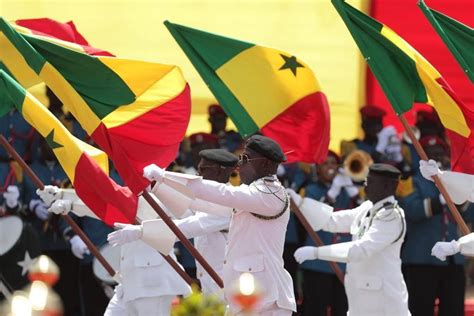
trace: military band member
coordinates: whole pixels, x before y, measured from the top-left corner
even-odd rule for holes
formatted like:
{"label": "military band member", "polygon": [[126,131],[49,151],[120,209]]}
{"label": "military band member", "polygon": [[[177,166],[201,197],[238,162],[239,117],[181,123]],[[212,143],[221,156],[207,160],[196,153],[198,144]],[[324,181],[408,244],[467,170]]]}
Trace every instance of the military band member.
{"label": "military band member", "polygon": [[[211,212],[215,209],[219,214],[213,214],[192,210],[191,216],[175,220],[174,222],[187,238],[194,238],[194,244],[196,248],[221,278],[224,264],[224,257],[229,227],[232,208],[208,204],[202,204],[206,211]],[[213,180],[222,183],[228,183],[231,174],[237,165],[238,161],[238,157],[228,151],[221,149],[208,149],[200,151],[199,155],[201,159],[198,165],[198,174],[207,180]],[[116,241],[120,243],[133,241],[143,237],[146,241],[153,238],[158,239],[164,235],[158,230],[143,230],[142,225],[126,225],[124,229],[112,233],[109,241]],[[201,283],[202,292],[206,294],[218,294],[223,299],[222,291],[198,262],[196,262],[197,268],[197,276]],[[137,230],[139,234],[134,233]],[[148,233],[152,234],[150,237]]]}
{"label": "military band member", "polygon": [[400,171],[391,165],[383,164],[374,164],[370,168],[366,186],[366,195],[369,200],[352,210],[333,212],[331,208],[313,200],[306,198],[301,202],[301,208],[304,213],[312,212],[313,217],[311,222],[314,229],[317,225],[324,230],[337,233],[350,232],[353,236],[353,241],[318,247],[307,246],[299,248],[295,253],[296,260],[301,263],[307,260],[323,260],[347,263],[345,279],[345,286],[349,307],[348,315],[352,316],[401,315],[410,315],[408,308],[408,294],[401,270],[400,250],[405,234],[405,225],[404,212],[398,205],[394,197],[395,191],[399,181]]}
{"label": "military band member", "polygon": [[182,191],[190,190],[189,195],[196,199],[206,200],[213,203],[233,208],[223,272],[224,290],[226,299],[233,315],[242,315],[242,308],[232,300],[232,287],[238,280],[241,274],[245,272],[252,273],[257,283],[264,289],[259,303],[254,312],[260,315],[267,315],[278,316],[289,315],[296,310],[292,279],[288,272],[284,269],[282,256],[286,229],[289,218],[289,202],[286,192],[276,177],[277,167],[287,159],[278,144],[270,138],[258,135],[254,135],[247,140],[244,151],[240,156],[240,176],[243,184],[237,187],[200,178],[185,178],[180,175],[167,172],[153,164],[144,169],[144,176],[152,181],[158,181],[152,191],[159,191],[162,184],[172,181],[183,186]]}

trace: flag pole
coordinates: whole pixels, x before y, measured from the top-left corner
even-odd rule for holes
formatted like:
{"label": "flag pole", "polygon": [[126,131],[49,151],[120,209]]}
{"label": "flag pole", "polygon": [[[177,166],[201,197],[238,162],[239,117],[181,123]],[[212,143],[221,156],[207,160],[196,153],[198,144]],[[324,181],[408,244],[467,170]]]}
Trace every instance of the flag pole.
{"label": "flag pole", "polygon": [[[444,198],[453,217],[459,227],[462,235],[466,235],[470,233],[469,229],[452,200],[438,176],[436,175],[432,177],[437,187]],[[411,127],[409,125],[403,114],[398,115],[398,116],[414,146],[416,151],[422,160],[428,160],[428,158],[420,143],[416,138]]]}
{"label": "flag pole", "polygon": [[[290,203],[291,210],[296,216],[303,226],[315,244],[319,247],[324,246],[324,244],[318,235],[313,229],[296,204],[291,198]],[[333,271],[341,283],[344,284],[344,274],[338,264],[331,261],[327,261]]]}
{"label": "flag pole", "polygon": [[182,243],[183,245],[191,254],[201,265],[210,276],[217,284],[220,288],[224,288],[223,281],[215,271],[190,242],[176,225],[168,216],[153,198],[145,189],[142,193],[142,195],[145,199],[155,211],[164,222],[173,232]]}
{"label": "flag pole", "polygon": [[[67,214],[63,214],[62,216],[66,222],[70,225],[73,230],[82,240],[86,244],[88,248],[91,252],[99,261],[103,266],[110,276],[114,278],[117,274],[117,273],[110,264],[109,264],[96,247],[85,234],[83,231],[71,217]],[[2,145],[14,160],[16,160],[22,168],[27,174],[38,188],[42,190],[44,189],[44,184],[16,151],[8,142],[3,135],[0,135],[0,141]]]}
{"label": "flag pole", "polygon": [[[178,264],[173,258],[168,255],[165,255],[158,251],[157,251],[170,266],[180,275],[187,284],[191,286],[194,284],[198,285],[193,280]],[[135,223],[136,224],[140,226],[141,222],[137,216]]]}

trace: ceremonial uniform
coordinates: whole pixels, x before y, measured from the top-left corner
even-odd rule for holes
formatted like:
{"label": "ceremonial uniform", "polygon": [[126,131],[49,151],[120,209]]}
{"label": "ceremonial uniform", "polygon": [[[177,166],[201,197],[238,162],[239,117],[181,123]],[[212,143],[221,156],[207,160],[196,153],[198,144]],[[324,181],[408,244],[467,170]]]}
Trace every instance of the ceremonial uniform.
{"label": "ceremonial uniform", "polygon": [[[345,281],[345,287],[349,305],[349,316],[411,315],[408,309],[408,294],[401,270],[400,250],[405,234],[405,226],[404,211],[398,206],[394,197],[390,196],[374,204],[368,200],[355,209],[335,212],[319,212],[319,225],[324,230],[336,233],[351,233],[354,241],[324,246],[317,248],[317,259],[347,263]],[[306,212],[315,211],[315,201],[305,198],[300,208]]]}
{"label": "ceremonial uniform", "polygon": [[[306,261],[300,265],[303,273],[303,291],[304,295],[303,308],[303,315],[311,316],[327,314],[327,307],[331,306],[332,315],[346,315],[348,307],[347,298],[345,293],[344,286],[336,276],[328,263],[320,260]],[[309,185],[305,189],[305,197],[314,199],[320,201],[325,199],[330,186],[318,181]],[[344,242],[348,242],[352,239],[350,233],[338,233],[334,234],[326,231],[319,231],[318,234],[324,244],[327,245]],[[344,189],[336,198],[332,206],[337,210],[348,209],[356,205]],[[311,246],[315,246],[313,240],[306,234],[305,245]],[[345,271],[345,264],[339,263],[341,270]]]}
{"label": "ceremonial uniform", "polygon": [[[28,161],[32,161],[36,153],[32,151],[33,146],[32,146],[35,139],[35,131],[26,121],[21,114],[16,110],[12,110],[4,116],[0,118],[0,134],[4,136],[24,160]],[[8,161],[9,157],[4,148],[0,145],[0,161]]]}
{"label": "ceremonial uniform", "polygon": [[[227,242],[228,232],[230,221],[231,209],[227,208],[228,212],[228,216],[221,216],[199,212],[183,219],[175,220],[175,223],[187,238],[194,238],[194,245],[197,251],[201,254],[221,278],[222,276],[224,261],[225,250]],[[197,276],[201,283],[201,289],[204,294],[217,294],[221,296],[221,289],[198,262],[196,262],[197,270]]]}
{"label": "ceremonial uniform", "polygon": [[[465,279],[464,270],[464,257],[459,254],[451,257],[446,261],[441,261],[431,255],[431,250],[437,241],[450,241],[458,238],[457,227],[447,207],[442,204],[439,197],[440,193],[433,182],[424,179],[421,175],[413,176],[413,193],[400,200],[400,203],[406,211],[407,225],[407,236],[402,253],[402,260],[410,298],[410,309],[414,315],[430,314],[434,312],[434,305],[436,298],[439,298],[440,306],[440,315],[462,315],[464,308]],[[474,206],[460,207],[462,216],[468,220],[474,220]]]}
{"label": "ceremonial uniform", "polygon": [[[291,276],[284,268],[282,258],[286,228],[289,220],[289,201],[284,189],[275,175],[262,178],[248,185],[243,184],[237,187],[203,179],[199,177],[191,178],[180,174],[165,172],[164,181],[175,181],[184,185],[193,192],[195,198],[234,208],[231,221],[223,271],[223,276],[225,297],[230,307],[230,311],[235,315],[239,315],[241,309],[232,299],[232,287],[238,280],[241,274],[245,272],[252,273],[257,283],[263,288],[262,296],[259,306],[253,311],[261,315],[291,315],[291,311],[295,311],[296,307]],[[160,191],[160,184],[154,186],[153,191]],[[193,209],[192,202],[189,208]]]}
{"label": "ceremonial uniform", "polygon": [[[140,240],[138,240],[122,246],[119,267],[119,284],[115,290],[115,294],[109,303],[104,315],[110,316],[123,315],[170,315],[171,300],[177,295],[188,295],[191,291],[189,286],[163,258],[157,251]],[[62,190],[62,199],[72,201],[72,211],[79,216],[86,216],[97,218],[88,207],[78,198],[73,190]],[[138,205],[137,216],[140,220],[156,219],[156,214],[144,199],[140,197]],[[174,259],[176,259],[172,251],[168,254]]]}

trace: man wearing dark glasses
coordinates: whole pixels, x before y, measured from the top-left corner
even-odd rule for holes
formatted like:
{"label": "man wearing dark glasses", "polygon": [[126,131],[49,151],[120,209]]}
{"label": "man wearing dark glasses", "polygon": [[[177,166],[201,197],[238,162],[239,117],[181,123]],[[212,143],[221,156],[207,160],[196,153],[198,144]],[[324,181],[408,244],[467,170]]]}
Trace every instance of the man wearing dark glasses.
{"label": "man wearing dark glasses", "polygon": [[247,140],[244,151],[239,158],[240,175],[242,184],[236,187],[214,181],[206,180],[200,177],[192,178],[168,172],[154,165],[147,166],[144,170],[144,176],[151,181],[157,181],[153,191],[160,199],[164,197],[159,187],[163,183],[175,182],[174,186],[183,185],[183,192],[191,190],[193,195],[189,207],[193,208],[193,200],[204,200],[221,205],[233,208],[223,272],[224,290],[229,309],[234,315],[241,315],[242,307],[236,304],[232,299],[232,288],[238,281],[241,274],[245,272],[252,274],[258,286],[262,288],[260,301],[253,311],[259,315],[268,316],[290,316],[296,309],[292,279],[288,272],[284,269],[282,256],[286,229],[289,219],[289,200],[284,188],[276,177],[276,172],[280,163],[287,160],[278,144],[270,138],[259,135],[254,135]]}

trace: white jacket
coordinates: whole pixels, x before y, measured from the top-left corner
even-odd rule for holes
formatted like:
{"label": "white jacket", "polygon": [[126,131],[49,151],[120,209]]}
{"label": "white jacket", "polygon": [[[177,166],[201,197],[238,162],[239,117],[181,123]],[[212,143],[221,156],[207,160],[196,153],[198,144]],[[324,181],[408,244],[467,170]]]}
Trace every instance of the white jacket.
{"label": "white jacket", "polygon": [[[196,214],[183,219],[175,220],[174,222],[187,238],[194,238],[194,246],[221,278],[223,270],[225,251],[231,217],[214,215],[201,212],[196,212]],[[203,293],[208,294],[217,294],[221,295],[221,289],[196,260],[197,276],[201,282],[201,288]]]}
{"label": "white jacket", "polygon": [[445,186],[451,198],[455,204],[461,204],[467,201],[474,202],[474,175],[448,171],[443,171],[439,176],[442,182]]}
{"label": "white jacket", "polygon": [[[327,231],[341,233],[351,233],[354,241],[318,247],[318,259],[323,260],[341,262],[347,262],[345,281],[345,288],[348,299],[349,309],[348,315],[353,316],[403,316],[410,315],[408,308],[408,294],[401,270],[400,248],[403,242],[406,228],[404,213],[401,208],[383,207],[396,203],[395,198],[391,196],[378,202],[374,205],[369,201],[365,202],[356,209],[334,212],[328,217],[322,229]],[[312,204],[305,198],[301,207],[306,208],[304,212],[311,212],[307,208]]]}
{"label": "white jacket", "polygon": [[[286,202],[287,196],[284,188],[275,176],[260,179],[249,185],[243,184],[237,187],[203,179],[199,176],[193,179],[185,178],[178,174],[166,172],[163,182],[169,185],[171,181],[184,186],[184,188],[192,191],[185,194],[192,194],[196,201],[204,200],[221,205],[234,208],[230,226],[226,256],[224,263],[223,274],[225,297],[233,313],[237,313],[242,309],[232,301],[233,288],[242,273],[247,272],[252,273],[258,284],[263,288],[260,306],[268,306],[275,303],[279,309],[296,311],[296,306],[291,275],[284,269],[282,258],[286,229],[289,219],[289,208]],[[265,216],[273,216],[282,213],[278,218],[267,220],[256,217],[249,212]],[[152,189],[160,199],[164,198],[159,193],[161,183]],[[194,209],[192,200],[189,208]],[[259,311],[258,305],[255,312]]]}
{"label": "white jacket", "polygon": [[[140,240],[122,245],[119,267],[120,281],[118,294],[125,302],[139,298],[165,295],[187,295],[191,293],[190,287],[164,259],[160,253],[142,241]],[[79,216],[88,216],[97,218],[91,210],[86,207],[73,190],[64,190],[63,199],[67,199],[72,201],[72,212]],[[139,220],[157,219],[156,213],[144,199],[140,196],[138,204],[137,216]],[[176,259],[172,251],[170,256]]]}

